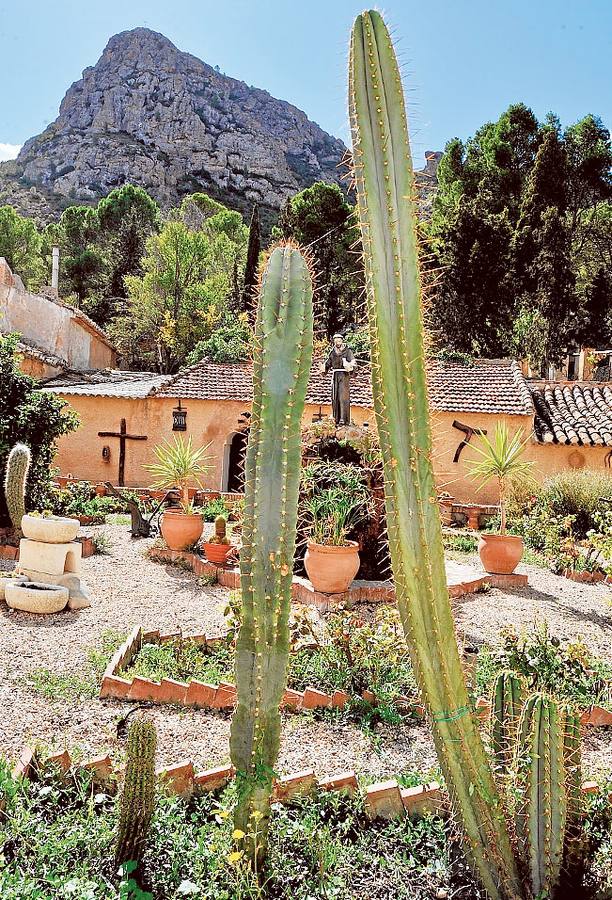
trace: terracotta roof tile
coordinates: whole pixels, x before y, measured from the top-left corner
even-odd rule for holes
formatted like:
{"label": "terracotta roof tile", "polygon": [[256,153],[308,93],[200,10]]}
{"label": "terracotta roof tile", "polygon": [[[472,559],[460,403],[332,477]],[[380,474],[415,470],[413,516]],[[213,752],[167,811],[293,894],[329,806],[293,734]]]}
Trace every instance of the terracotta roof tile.
{"label": "terracotta roof tile", "polygon": [[68,396],[73,395],[119,397],[138,399],[147,397],[153,394],[159,386],[170,380],[171,376],[145,372],[134,372],[108,369],[106,370],[76,371],[67,371],[41,384],[41,389],[47,391]]}
{"label": "terracotta roof tile", "polygon": [[[430,399],[432,408],[439,410],[532,415],[533,407],[529,390],[517,364],[510,360],[477,360],[470,364],[433,360],[429,365]],[[158,396],[214,400],[233,399],[247,402],[251,400],[252,384],[252,368],[250,363],[215,363],[203,361],[180,372],[156,391]],[[314,361],[306,401],[315,405],[329,404],[331,395],[330,375],[319,371],[319,361]],[[351,401],[354,406],[372,407],[371,376],[369,367],[361,366],[353,375],[351,381]]]}
{"label": "terracotta roof tile", "polygon": [[530,386],[536,411],[534,422],[534,429],[537,440],[542,443],[612,446],[612,385],[608,383],[585,382],[581,383],[572,382],[568,383],[551,383]]}

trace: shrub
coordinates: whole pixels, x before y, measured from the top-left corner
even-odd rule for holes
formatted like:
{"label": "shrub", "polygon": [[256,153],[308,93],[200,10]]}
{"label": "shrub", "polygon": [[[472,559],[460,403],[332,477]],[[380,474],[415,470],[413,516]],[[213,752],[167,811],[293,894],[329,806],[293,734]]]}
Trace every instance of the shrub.
{"label": "shrub", "polygon": [[550,509],[553,515],[561,517],[573,516],[572,528],[576,537],[584,538],[589,530],[596,528],[598,514],[612,520],[612,504],[605,503],[601,498],[612,497],[612,479],[609,474],[590,470],[560,472],[545,483],[541,498],[542,503]]}
{"label": "shrub", "polygon": [[[55,453],[55,442],[59,436],[74,430],[78,425],[78,416],[69,408],[67,403],[50,394],[38,390],[36,383],[31,377],[21,372],[17,347],[18,335],[0,335],[0,472],[4,473],[10,448],[17,442],[25,443],[31,450],[32,458],[26,493],[26,506],[27,510],[42,509],[46,506],[51,481],[50,466]],[[3,490],[0,494],[0,525],[9,525]]]}
{"label": "shrub", "polygon": [[224,500],[221,497],[208,500],[206,504],[203,506],[201,511],[205,522],[211,523],[214,522],[217,516],[223,516],[227,519],[229,515],[229,510]]}

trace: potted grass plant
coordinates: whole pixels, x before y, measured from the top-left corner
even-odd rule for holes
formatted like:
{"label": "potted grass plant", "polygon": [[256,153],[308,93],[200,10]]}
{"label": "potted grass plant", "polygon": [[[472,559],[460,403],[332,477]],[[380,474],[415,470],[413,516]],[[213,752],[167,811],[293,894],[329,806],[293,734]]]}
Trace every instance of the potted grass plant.
{"label": "potted grass plant", "polygon": [[369,512],[370,496],[359,470],[355,466],[318,462],[304,469],[303,483],[306,487],[306,496],[302,509],[307,527],[307,549],[304,559],[304,565],[308,576],[315,590],[325,593],[341,593],[348,590],[359,569],[360,563],[358,542],[348,539],[348,534]]}
{"label": "potted grass plant", "polygon": [[480,482],[479,490],[493,479],[497,481],[499,497],[500,521],[499,533],[481,532],[478,548],[480,558],[485,571],[492,574],[512,574],[522,557],[524,548],[522,537],[508,534],[506,506],[509,486],[512,482],[530,479],[532,463],[523,460],[522,457],[527,441],[519,429],[512,437],[505,423],[497,423],[492,440],[483,434],[479,436],[479,443],[471,447],[479,456],[471,461],[470,476]]}
{"label": "potted grass plant", "polygon": [[201,488],[201,478],[210,468],[205,453],[210,445],[194,449],[191,437],[185,441],[182,435],[176,435],[173,444],[167,441],[155,447],[154,452],[157,462],[144,467],[154,475],[154,488],[176,488],[180,494],[180,508],[166,509],[161,518],[161,534],[170,550],[184,550],[193,545],[200,539],[203,529],[203,515],[195,510],[190,501],[189,492],[189,482],[194,482]]}

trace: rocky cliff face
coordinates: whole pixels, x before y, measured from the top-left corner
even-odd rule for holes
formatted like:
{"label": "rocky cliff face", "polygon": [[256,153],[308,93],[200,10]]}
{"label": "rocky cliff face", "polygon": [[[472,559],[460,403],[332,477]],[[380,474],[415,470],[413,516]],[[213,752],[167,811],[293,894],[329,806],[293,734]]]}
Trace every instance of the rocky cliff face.
{"label": "rocky cliff face", "polygon": [[58,118],[41,134],[27,141],[16,160],[0,165],[0,202],[11,203],[26,213],[47,219],[70,203],[94,201],[126,181],[141,185],[164,206],[174,205],[187,193],[202,190],[232,207],[248,212],[255,201],[271,213],[279,208],[284,199],[317,180],[340,182],[343,168],[338,168],[346,149],[341,141],[327,134],[297,108],[223,74],[189,54],[179,51],[166,37],[146,29],[140,28],[113,36],[96,65],[84,71],[82,79],[70,87],[61,105]]}

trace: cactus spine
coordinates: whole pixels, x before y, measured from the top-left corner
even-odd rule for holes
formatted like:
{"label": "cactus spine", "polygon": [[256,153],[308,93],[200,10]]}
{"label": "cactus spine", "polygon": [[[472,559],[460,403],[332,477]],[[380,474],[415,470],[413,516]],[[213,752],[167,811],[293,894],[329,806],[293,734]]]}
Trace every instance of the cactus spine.
{"label": "cactus spine", "polygon": [[142,717],[132,722],[129,728],[127,746],[127,759],[124,782],[120,803],[120,810],[115,857],[118,865],[129,861],[139,863],[141,858],[150,822],[154,811],[155,801],[155,771],[156,731],[152,722]]}
{"label": "cactus spine", "polygon": [[312,356],[312,285],[308,265],[299,250],[289,244],[273,249],[263,273],[260,290],[255,335],[252,418],[245,466],[245,488],[242,549],[240,556],[242,603],[242,621],[236,646],[235,669],[238,702],[231,726],[230,748],[232,761],[237,771],[238,794],[234,825],[248,836],[247,849],[255,867],[265,854],[273,775],[280,742],[280,704],[285,686],[289,646],[289,617],[301,459],[300,428]]}
{"label": "cactus spine", "polygon": [[4,488],[7,507],[14,531],[17,537],[21,537],[21,520],[26,513],[25,504],[26,483],[31,462],[31,450],[24,444],[16,444],[10,451],[7,462]]}
{"label": "cactus spine", "polygon": [[524,683],[523,679],[514,672],[501,672],[495,680],[492,693],[490,719],[490,742],[495,774],[504,775],[508,774],[513,759],[516,736],[522,708]]}
{"label": "cactus spine", "polygon": [[525,861],[533,896],[553,896],[561,877],[567,816],[567,777],[565,747],[565,713],[555,701],[543,694],[533,694],[525,703],[520,722],[517,749],[517,785],[520,795],[516,824],[519,849]]}
{"label": "cactus spine", "polygon": [[520,881],[497,789],[473,715],[458,654],[446,581],[440,522],[431,461],[431,441],[424,362],[423,333],[414,200],[416,196],[401,78],[389,34],[380,13],[373,11],[358,15],[353,28],[350,51],[349,101],[353,146],[353,161],[364,256],[371,348],[374,404],[384,466],[386,510],[390,549],[398,606],[413,660],[416,676],[431,717],[438,756],[466,839],[466,848],[491,898],[521,897]]}

